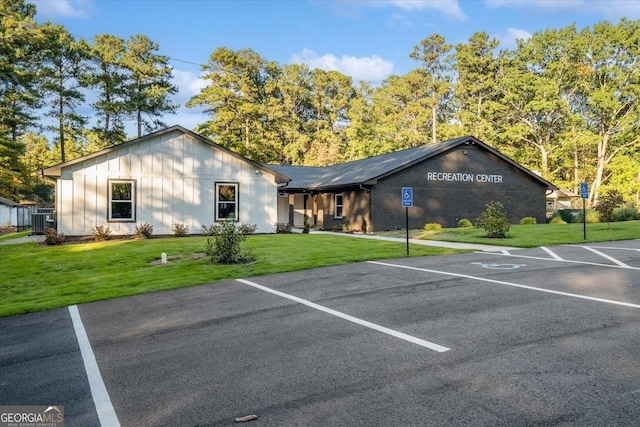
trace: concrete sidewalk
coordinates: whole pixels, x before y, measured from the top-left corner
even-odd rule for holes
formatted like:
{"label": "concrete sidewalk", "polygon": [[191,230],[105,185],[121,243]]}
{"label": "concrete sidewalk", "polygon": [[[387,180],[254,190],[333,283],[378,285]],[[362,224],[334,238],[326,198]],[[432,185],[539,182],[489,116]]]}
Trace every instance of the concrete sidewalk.
{"label": "concrete sidewalk", "polygon": [[[463,249],[488,252],[499,252],[520,249],[516,247],[500,246],[477,244],[464,243],[441,241],[429,240],[409,239],[409,243],[420,245],[439,247],[458,249]],[[346,233],[323,231],[310,231],[314,234],[326,234],[368,239],[401,242],[406,242],[406,238],[401,238],[364,234]]]}

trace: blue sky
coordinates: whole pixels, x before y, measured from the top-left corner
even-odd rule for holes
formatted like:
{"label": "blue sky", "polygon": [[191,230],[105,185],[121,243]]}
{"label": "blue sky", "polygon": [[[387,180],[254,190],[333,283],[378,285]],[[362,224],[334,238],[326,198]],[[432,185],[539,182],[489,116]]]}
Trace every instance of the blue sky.
{"label": "blue sky", "polygon": [[173,101],[182,105],[178,115],[164,118],[169,125],[179,124],[190,129],[207,119],[198,110],[184,108],[184,104],[206,84],[199,77],[199,64],[206,63],[213,51],[219,47],[234,49],[250,48],[265,58],[283,64],[304,62],[313,68],[335,69],[353,77],[354,81],[363,80],[376,84],[392,74],[404,74],[420,65],[408,57],[415,44],[434,33],[440,33],[450,44],[465,43],[474,32],[483,31],[500,40],[500,48],[514,48],[516,38],[524,38],[547,28],[561,28],[574,23],[581,29],[607,19],[615,24],[621,18],[640,19],[640,0],[331,0],[317,1],[295,0],[282,1],[258,0],[27,0],[36,5],[38,12],[35,19],[64,25],[71,34],[91,40],[95,35],[109,33],[126,39],[135,34],[144,34],[160,45],[160,53],[169,57],[174,68],[174,82],[180,91]]}

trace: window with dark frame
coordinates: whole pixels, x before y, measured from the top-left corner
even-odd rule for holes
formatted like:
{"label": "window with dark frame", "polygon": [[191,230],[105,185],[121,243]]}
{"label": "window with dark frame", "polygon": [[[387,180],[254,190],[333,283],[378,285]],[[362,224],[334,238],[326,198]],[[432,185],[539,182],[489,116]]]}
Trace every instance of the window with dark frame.
{"label": "window with dark frame", "polygon": [[109,190],[109,204],[108,221],[114,222],[123,221],[121,222],[135,221],[135,181],[129,180],[111,180],[108,182]]}
{"label": "window with dark frame", "polygon": [[335,210],[334,217],[337,218],[342,218],[343,214],[343,195],[341,194],[335,194]]}
{"label": "window with dark frame", "polygon": [[239,216],[238,191],[238,183],[216,183],[216,221],[225,220],[238,220]]}

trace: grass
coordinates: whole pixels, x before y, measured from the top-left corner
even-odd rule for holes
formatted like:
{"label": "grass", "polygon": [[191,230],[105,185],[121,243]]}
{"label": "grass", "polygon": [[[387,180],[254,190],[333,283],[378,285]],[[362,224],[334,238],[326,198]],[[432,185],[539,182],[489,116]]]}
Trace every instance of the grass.
{"label": "grass", "polygon": [[[486,231],[472,227],[443,229],[438,231],[410,230],[410,237],[415,239],[434,240],[520,247],[524,248],[531,247],[582,243],[634,239],[640,239],[640,221],[630,221],[626,222],[614,222],[609,225],[605,223],[597,223],[587,224],[587,240],[584,239],[583,224],[548,224],[526,225],[512,225],[507,238],[499,239],[485,237]],[[405,237],[404,231],[397,231],[397,237]]]}
{"label": "grass", "polygon": [[[239,265],[211,265],[204,262],[203,253],[206,246],[206,237],[158,238],[147,240],[118,240],[50,246],[40,246],[34,243],[0,246],[1,273],[0,278],[0,317],[69,306],[75,304],[201,284],[230,279],[298,270],[370,260],[401,257],[406,256],[405,244],[328,235],[275,234],[250,236],[243,246],[256,262]],[[441,255],[460,252],[448,249],[411,245],[411,256]],[[167,252],[169,263],[163,266],[154,261],[160,258],[162,252]]]}

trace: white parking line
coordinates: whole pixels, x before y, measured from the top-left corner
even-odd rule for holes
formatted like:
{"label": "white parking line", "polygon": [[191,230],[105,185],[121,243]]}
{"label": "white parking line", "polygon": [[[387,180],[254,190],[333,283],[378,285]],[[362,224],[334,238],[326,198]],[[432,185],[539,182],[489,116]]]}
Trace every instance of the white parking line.
{"label": "white parking line", "polygon": [[542,288],[491,279],[463,274],[421,268],[374,261],[366,261],[369,263],[385,266],[431,273],[451,276],[486,282],[514,287],[548,293],[582,299],[610,304],[636,308],[640,308],[640,304],[636,304],[587,296]]}
{"label": "white parking line", "polygon": [[559,260],[563,260],[564,259],[557,255],[557,254],[546,247],[544,246],[539,247],[544,251],[548,253],[553,259]]}
{"label": "white parking line", "polygon": [[326,313],[377,331],[418,345],[439,352],[447,352],[449,348],[402,333],[343,313],[312,302],[295,296],[266,287],[244,279],[236,279],[237,281],[261,290],[296,302]]}
{"label": "white parking line", "polygon": [[111,402],[93,352],[76,304],[68,307],[80,349],[96,410],[102,426],[107,426],[120,427],[119,421]]}
{"label": "white parking line", "polygon": [[581,247],[590,251],[606,259],[607,259],[615,264],[625,268],[629,268],[630,266],[614,258],[595,249],[591,247],[587,246],[581,246]]}

